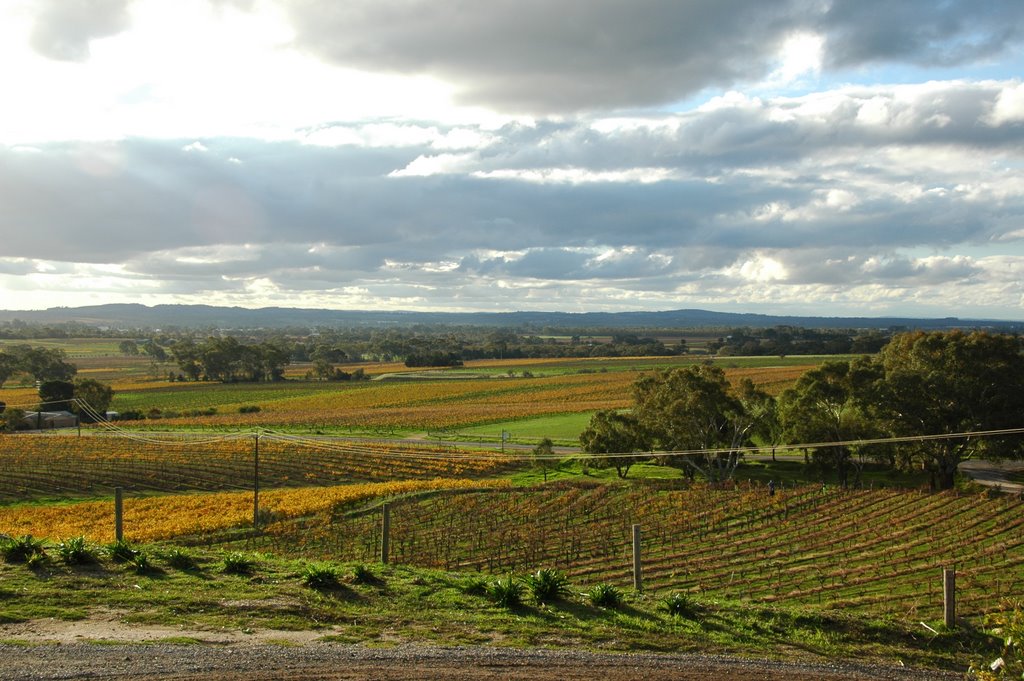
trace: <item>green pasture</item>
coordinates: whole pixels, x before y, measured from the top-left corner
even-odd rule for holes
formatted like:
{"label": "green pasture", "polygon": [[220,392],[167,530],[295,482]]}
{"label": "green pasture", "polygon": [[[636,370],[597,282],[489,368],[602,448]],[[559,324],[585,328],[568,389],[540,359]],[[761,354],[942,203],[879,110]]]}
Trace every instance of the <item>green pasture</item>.
{"label": "green pasture", "polygon": [[588,424],[592,416],[592,412],[583,412],[501,422],[460,429],[455,433],[446,433],[439,436],[445,439],[501,443],[501,432],[505,433],[506,442],[534,444],[547,437],[557,444],[577,446],[579,434]]}

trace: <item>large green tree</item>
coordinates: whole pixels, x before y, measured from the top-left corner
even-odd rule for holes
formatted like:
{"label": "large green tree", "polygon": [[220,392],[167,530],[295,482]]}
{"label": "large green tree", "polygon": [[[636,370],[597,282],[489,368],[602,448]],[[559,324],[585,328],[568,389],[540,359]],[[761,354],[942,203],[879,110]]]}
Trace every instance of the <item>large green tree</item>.
{"label": "large green tree", "polygon": [[580,435],[581,448],[586,453],[597,455],[591,459],[590,464],[596,468],[614,467],[619,477],[625,479],[630,468],[639,459],[635,452],[648,452],[651,446],[651,439],[633,415],[612,410],[596,411],[588,425]]}
{"label": "large green tree", "polygon": [[723,370],[713,365],[699,365],[668,370],[639,379],[634,387],[636,406],[634,410],[640,425],[660,447],[671,452],[663,459],[670,465],[682,467],[692,473],[699,472],[712,482],[730,480],[742,456],[742,448],[751,445],[757,423],[739,397],[732,390]]}
{"label": "large green tree", "polygon": [[[859,398],[864,388],[880,375],[870,360],[857,359],[852,362],[828,362],[803,374],[792,388],[785,391],[780,399],[780,414],[786,440],[795,444],[843,443],[873,435],[872,427],[861,408]],[[812,455],[816,464],[822,468],[835,471],[840,484],[846,487],[852,469],[855,474],[854,484],[859,483],[866,452],[864,448],[847,444],[813,447]]]}
{"label": "large green tree", "polygon": [[[875,359],[881,375],[872,384],[863,386],[862,399],[870,413],[895,436],[935,436],[1024,427],[1024,342],[1020,337],[985,333],[952,332],[913,332],[894,337]],[[962,461],[979,456],[996,459],[1020,457],[1024,451],[1024,440],[1021,436],[1003,437],[958,436],[930,439],[899,445],[902,456],[921,465],[930,473],[933,487],[946,490],[954,485],[957,468]]]}
{"label": "large green tree", "polygon": [[79,416],[83,422],[93,422],[106,419],[106,414],[114,395],[113,387],[93,379],[79,379],[74,382],[74,401],[71,410]]}

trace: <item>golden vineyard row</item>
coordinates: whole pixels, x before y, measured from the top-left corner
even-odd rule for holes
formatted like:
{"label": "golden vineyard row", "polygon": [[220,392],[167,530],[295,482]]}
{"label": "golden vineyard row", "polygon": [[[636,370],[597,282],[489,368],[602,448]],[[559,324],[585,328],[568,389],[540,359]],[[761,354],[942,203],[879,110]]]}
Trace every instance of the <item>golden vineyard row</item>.
{"label": "golden vineyard row", "polygon": [[[252,522],[253,496],[251,492],[176,495],[126,499],[124,503],[124,526],[127,540],[143,542],[162,540],[244,526]],[[44,506],[32,505],[0,508],[0,533],[12,536],[30,535],[55,539],[83,536],[98,542],[111,542],[114,537],[114,505],[111,500]],[[291,518],[307,515],[377,498],[423,491],[481,487],[480,481],[464,479],[404,480],[402,481],[268,491],[260,494],[260,506],[280,517]],[[488,482],[489,487],[508,486],[506,482]]]}

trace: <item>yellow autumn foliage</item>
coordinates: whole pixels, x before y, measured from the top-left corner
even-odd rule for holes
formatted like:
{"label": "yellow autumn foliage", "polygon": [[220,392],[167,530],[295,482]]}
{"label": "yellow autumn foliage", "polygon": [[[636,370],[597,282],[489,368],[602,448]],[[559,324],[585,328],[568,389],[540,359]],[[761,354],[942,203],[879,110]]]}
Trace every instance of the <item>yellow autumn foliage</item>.
{"label": "yellow autumn foliage", "polygon": [[[124,499],[124,525],[126,538],[132,541],[149,542],[243,526],[252,522],[253,496],[251,492],[176,495]],[[0,508],[0,533],[12,536],[30,535],[55,539],[83,536],[98,542],[111,542],[114,537],[114,505],[112,501],[44,505],[28,505]],[[260,506],[288,519],[326,511],[343,505],[412,492],[480,487],[481,481],[465,479],[437,479],[433,480],[411,480],[311,488],[268,490],[260,493]],[[488,487],[506,486],[507,482],[490,481]]]}

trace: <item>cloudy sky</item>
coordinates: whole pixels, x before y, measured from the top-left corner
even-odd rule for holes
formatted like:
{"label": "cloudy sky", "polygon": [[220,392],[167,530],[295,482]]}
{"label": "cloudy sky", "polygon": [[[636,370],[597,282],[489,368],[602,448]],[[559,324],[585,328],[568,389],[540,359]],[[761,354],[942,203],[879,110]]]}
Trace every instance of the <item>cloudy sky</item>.
{"label": "cloudy sky", "polygon": [[354,309],[615,311],[692,308],[777,314],[948,316],[1024,320],[1024,1],[1004,0],[345,0],[0,0],[0,309],[31,309],[112,302],[185,303]]}

